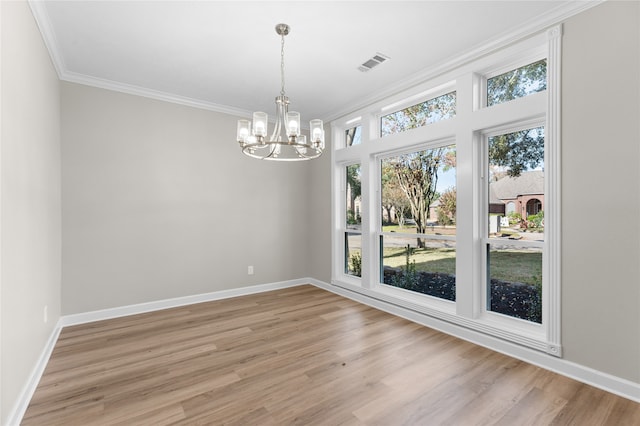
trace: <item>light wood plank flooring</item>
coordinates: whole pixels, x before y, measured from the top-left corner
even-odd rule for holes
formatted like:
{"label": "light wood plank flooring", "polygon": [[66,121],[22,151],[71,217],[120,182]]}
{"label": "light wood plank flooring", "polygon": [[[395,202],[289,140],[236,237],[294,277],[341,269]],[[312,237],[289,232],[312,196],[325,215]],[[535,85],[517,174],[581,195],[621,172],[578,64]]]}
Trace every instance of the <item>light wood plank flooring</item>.
{"label": "light wood plank flooring", "polygon": [[310,285],[64,328],[23,420],[23,425],[286,425],[291,424],[316,425],[548,425],[640,425],[639,404],[327,292]]}

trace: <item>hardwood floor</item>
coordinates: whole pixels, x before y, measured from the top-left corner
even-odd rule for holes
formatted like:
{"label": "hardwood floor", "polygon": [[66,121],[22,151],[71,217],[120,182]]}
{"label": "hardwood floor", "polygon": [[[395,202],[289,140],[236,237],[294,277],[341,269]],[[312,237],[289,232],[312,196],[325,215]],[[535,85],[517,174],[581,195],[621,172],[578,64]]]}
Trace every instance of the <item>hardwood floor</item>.
{"label": "hardwood floor", "polygon": [[640,425],[639,404],[355,302],[309,285],[64,328],[40,383],[24,417],[22,425],[284,425],[288,424],[359,425],[548,425]]}

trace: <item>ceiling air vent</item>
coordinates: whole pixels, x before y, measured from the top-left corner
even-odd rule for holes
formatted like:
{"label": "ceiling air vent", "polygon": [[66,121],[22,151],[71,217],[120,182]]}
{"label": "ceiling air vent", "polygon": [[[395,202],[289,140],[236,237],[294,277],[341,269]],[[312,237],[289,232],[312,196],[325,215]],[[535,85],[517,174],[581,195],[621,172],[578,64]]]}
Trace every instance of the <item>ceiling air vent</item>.
{"label": "ceiling air vent", "polygon": [[360,71],[365,72],[369,71],[373,68],[388,60],[390,58],[382,54],[378,53],[360,65],[358,68]]}

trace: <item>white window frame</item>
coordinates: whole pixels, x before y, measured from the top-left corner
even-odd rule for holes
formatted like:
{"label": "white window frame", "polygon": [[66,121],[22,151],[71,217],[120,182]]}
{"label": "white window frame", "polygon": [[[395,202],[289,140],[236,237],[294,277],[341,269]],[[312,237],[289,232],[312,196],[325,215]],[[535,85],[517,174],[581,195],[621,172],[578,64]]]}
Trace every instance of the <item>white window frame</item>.
{"label": "white window frame", "polygon": [[[350,228],[346,225],[347,211],[346,199],[347,193],[347,184],[346,171],[348,166],[360,164],[362,171],[362,165],[356,161],[342,163],[339,168],[339,175],[337,180],[340,184],[341,201],[338,205],[339,213],[336,223],[338,231],[342,237],[339,249],[334,251],[337,255],[334,260],[334,266],[335,276],[339,277],[338,279],[343,281],[351,285],[361,285],[362,277],[358,277],[352,274],[348,274],[344,267],[347,254],[345,250],[345,240],[347,233],[360,234],[361,238],[361,246],[364,239],[362,235],[364,229],[361,223],[361,230]],[[364,254],[361,247],[361,255],[364,260]],[[361,216],[364,217],[364,209]],[[361,196],[361,204],[362,202],[362,194]]]}
{"label": "white window frame", "polygon": [[[332,235],[333,259],[332,284],[442,320],[482,333],[561,357],[560,312],[560,83],[561,27],[556,26],[495,51],[382,100],[331,123],[334,146],[332,151],[334,231]],[[483,250],[486,246],[483,232],[485,225],[479,218],[486,209],[483,179],[484,141],[488,134],[516,127],[525,128],[530,123],[545,126],[545,240],[543,250],[543,317],[541,325],[486,311],[486,277]],[[381,216],[379,159],[399,153],[424,149],[455,142],[457,152],[456,185],[458,193],[456,245],[456,303],[380,285],[380,254]],[[362,277],[358,279],[344,274],[344,219],[346,212],[341,204],[347,201],[342,191],[345,165],[359,163],[362,171]],[[547,90],[490,107],[486,107],[486,78],[529,64],[543,58],[547,58]],[[457,107],[455,117],[392,135],[380,137],[380,120],[382,116],[448,92],[456,90]],[[343,131],[358,124],[362,125],[362,141],[360,145],[345,148]]]}
{"label": "white window frame", "polygon": [[[382,248],[380,244],[380,238],[385,236],[392,237],[398,237],[398,234],[388,233],[382,231],[382,213],[379,207],[372,216],[376,222],[375,231],[376,237],[374,241],[374,252],[377,256],[378,261],[376,269],[378,273],[375,280],[372,280],[370,287],[381,293],[395,298],[404,300],[409,299],[414,299],[426,307],[450,314],[455,314],[455,302],[426,295],[395,287],[382,283],[380,279],[380,269],[382,266],[382,261],[380,255]],[[381,206],[382,204],[380,165],[381,160],[388,158],[416,152],[448,146],[455,145],[455,140],[448,138],[442,140],[428,141],[422,144],[416,145],[397,151],[388,151],[374,156],[376,166],[375,171],[374,178],[377,183],[376,198],[376,205]],[[412,238],[424,237],[425,239],[453,241],[457,245],[457,236],[437,236],[425,234],[400,234],[404,237],[414,237]]]}
{"label": "white window frame", "polygon": [[[486,249],[487,245],[499,242],[496,238],[489,237],[488,224],[489,187],[488,182],[488,138],[495,136],[543,126],[546,124],[543,116],[537,119],[523,121],[507,127],[502,126],[497,129],[482,132],[480,139],[481,146],[479,150],[481,156],[479,160],[480,166],[480,180],[482,181],[480,210],[478,214],[478,227],[480,231],[480,236],[477,249],[482,257],[481,265],[486,266],[488,261]],[[478,310],[480,312],[478,319],[488,324],[508,324],[509,329],[517,330],[519,333],[529,335],[539,339],[544,337],[543,325],[516,318],[512,318],[498,313],[493,312],[487,309],[488,299],[480,300],[481,304]],[[503,245],[509,245],[515,247],[533,247],[542,249],[543,262],[543,295],[549,280],[545,278],[546,263],[544,257],[547,250],[545,237],[545,242],[529,242],[521,241],[510,243],[505,241]],[[479,280],[481,284],[481,289],[483,296],[488,294],[487,270],[481,267]],[[545,155],[546,153],[546,136],[545,138]],[[543,314],[543,324],[546,322]]]}

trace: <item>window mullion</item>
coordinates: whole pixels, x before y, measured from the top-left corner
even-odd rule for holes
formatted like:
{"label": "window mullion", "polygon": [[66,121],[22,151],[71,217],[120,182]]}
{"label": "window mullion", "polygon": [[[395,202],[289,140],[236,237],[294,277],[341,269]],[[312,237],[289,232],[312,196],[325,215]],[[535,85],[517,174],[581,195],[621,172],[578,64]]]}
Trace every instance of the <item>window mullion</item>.
{"label": "window mullion", "polygon": [[474,222],[476,216],[475,211],[476,207],[474,185],[474,147],[473,134],[470,124],[473,112],[474,94],[474,75],[470,73],[457,78],[457,102],[456,157],[457,208],[456,217],[457,230],[456,239],[456,254],[457,258],[456,267],[456,311],[458,315],[469,318],[474,318],[475,293],[474,288],[478,280],[475,276],[477,268],[469,266],[474,264],[475,250],[477,235]]}
{"label": "window mullion", "polygon": [[547,30],[549,68],[547,76],[548,80],[547,129],[547,148],[545,152],[545,163],[547,167],[547,175],[545,191],[548,195],[546,224],[549,231],[545,239],[544,264],[543,274],[546,285],[543,291],[543,320],[546,325],[546,331],[548,344],[547,352],[556,356],[562,356],[561,339],[561,266],[560,262],[561,250],[561,184],[560,180],[561,160],[560,140],[561,136],[561,86],[561,49],[562,25]]}
{"label": "window mullion", "polygon": [[374,205],[376,197],[375,194],[375,179],[372,179],[372,171],[371,162],[363,158],[361,163],[362,177],[361,183],[362,187],[362,204],[363,208],[362,215],[362,287],[369,289],[375,286],[373,282],[376,278],[373,272],[376,263],[375,256],[371,256],[375,246],[371,236],[376,233],[374,227],[376,217]]}

